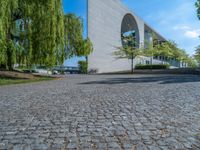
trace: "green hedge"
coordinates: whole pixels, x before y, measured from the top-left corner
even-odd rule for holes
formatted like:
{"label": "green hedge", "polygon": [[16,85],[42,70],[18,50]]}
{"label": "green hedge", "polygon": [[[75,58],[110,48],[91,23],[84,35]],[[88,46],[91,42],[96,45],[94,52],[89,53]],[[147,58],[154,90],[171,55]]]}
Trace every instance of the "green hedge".
{"label": "green hedge", "polygon": [[79,66],[79,70],[81,74],[87,74],[88,72],[88,63],[85,61],[80,61],[78,62]]}
{"label": "green hedge", "polygon": [[135,69],[169,69],[170,66],[166,64],[159,64],[147,65],[143,65],[139,64],[141,65],[136,65]]}

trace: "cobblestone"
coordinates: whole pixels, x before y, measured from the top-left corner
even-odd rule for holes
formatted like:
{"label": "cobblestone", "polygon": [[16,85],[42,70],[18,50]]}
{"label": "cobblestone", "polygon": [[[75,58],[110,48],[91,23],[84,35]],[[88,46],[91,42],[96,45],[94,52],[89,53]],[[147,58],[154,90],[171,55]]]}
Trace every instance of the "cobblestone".
{"label": "cobblestone", "polygon": [[4,86],[0,87],[0,150],[69,150],[73,149],[110,150],[195,150],[200,150],[200,77],[193,75],[97,75],[91,76],[77,75],[71,76],[69,75],[60,80],[37,83]]}

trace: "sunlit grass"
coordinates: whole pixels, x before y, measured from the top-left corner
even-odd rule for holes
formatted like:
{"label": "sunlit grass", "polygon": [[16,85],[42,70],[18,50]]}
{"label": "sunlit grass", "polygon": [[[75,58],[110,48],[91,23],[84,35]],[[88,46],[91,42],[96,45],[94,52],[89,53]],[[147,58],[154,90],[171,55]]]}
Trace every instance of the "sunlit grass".
{"label": "sunlit grass", "polygon": [[17,84],[28,83],[35,82],[46,81],[55,79],[56,78],[48,77],[36,77],[38,78],[30,79],[19,79],[5,78],[0,78],[0,86],[4,85]]}

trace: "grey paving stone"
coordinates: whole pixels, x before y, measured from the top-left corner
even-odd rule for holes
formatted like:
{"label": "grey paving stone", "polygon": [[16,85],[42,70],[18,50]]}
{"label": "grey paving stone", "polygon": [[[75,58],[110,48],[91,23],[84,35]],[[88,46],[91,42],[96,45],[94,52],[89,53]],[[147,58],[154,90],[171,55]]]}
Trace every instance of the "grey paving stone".
{"label": "grey paving stone", "polygon": [[78,147],[77,143],[74,143],[70,142],[67,147],[69,149],[77,149]]}
{"label": "grey paving stone", "polygon": [[0,88],[0,150],[16,149],[29,150],[36,149],[40,150],[45,149],[55,150],[68,149],[99,149],[152,150],[172,150],[189,149],[193,150],[200,149],[200,80],[200,76],[190,75],[100,75],[92,75],[88,76],[76,75],[75,76],[67,75],[64,79],[46,82],[4,86]]}

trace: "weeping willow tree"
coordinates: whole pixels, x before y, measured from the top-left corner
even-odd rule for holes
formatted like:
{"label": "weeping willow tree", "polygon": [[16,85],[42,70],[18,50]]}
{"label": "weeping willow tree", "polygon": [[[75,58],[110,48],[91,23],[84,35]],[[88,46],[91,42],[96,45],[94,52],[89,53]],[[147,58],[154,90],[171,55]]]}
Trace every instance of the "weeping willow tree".
{"label": "weeping willow tree", "polygon": [[64,17],[62,5],[62,1],[60,0],[49,0],[47,1],[35,0],[32,7],[34,9],[33,12],[31,23],[32,27],[31,28],[32,32],[31,36],[32,42],[32,50],[33,48],[32,57],[32,63],[37,64],[42,64],[47,66],[50,67],[56,64],[61,64],[63,63],[65,58],[64,51]]}
{"label": "weeping willow tree", "polygon": [[64,15],[63,10],[62,4],[62,0],[1,0],[0,3],[0,66],[3,66],[12,69],[14,64],[21,64],[30,67],[33,65],[44,65],[50,68],[55,65],[63,64],[64,60],[71,57],[76,56],[86,56],[90,54],[93,50],[92,45],[89,39],[83,39],[82,32],[83,34],[83,24],[82,19],[72,14]]}
{"label": "weeping willow tree", "polygon": [[90,55],[93,51],[93,47],[92,43],[88,37],[87,39],[83,40],[81,48],[79,54],[81,56],[85,56],[86,57],[86,61],[88,64],[88,55]]}
{"label": "weeping willow tree", "polygon": [[66,58],[70,58],[74,56],[85,56],[87,57],[91,52],[92,54],[93,48],[92,44],[90,40],[91,39],[84,39],[83,36],[83,22],[81,18],[76,16],[73,14],[69,14],[65,15],[64,23],[65,29],[65,56]]}
{"label": "weeping willow tree", "polygon": [[16,8],[18,7],[18,4],[16,0],[1,0],[0,3],[0,49],[0,64],[5,66],[9,65],[13,62],[12,58],[14,57],[15,51],[13,43],[11,40],[11,28],[14,26],[13,21],[15,18],[14,16]]}
{"label": "weeping willow tree", "polygon": [[196,0],[198,1],[195,3],[195,5],[197,9],[197,15],[200,20],[200,0]]}
{"label": "weeping willow tree", "polygon": [[[65,58],[64,43],[66,39],[64,41],[64,15],[62,5],[62,0],[1,0],[0,3],[0,65],[5,66],[11,69],[15,63],[24,63],[28,66],[31,66],[33,64],[38,64],[45,65],[51,67],[56,64],[60,64],[63,63]],[[20,19],[23,26],[23,31],[18,32],[16,26],[16,21]],[[16,32],[18,38],[19,38],[17,43],[14,38]]]}

